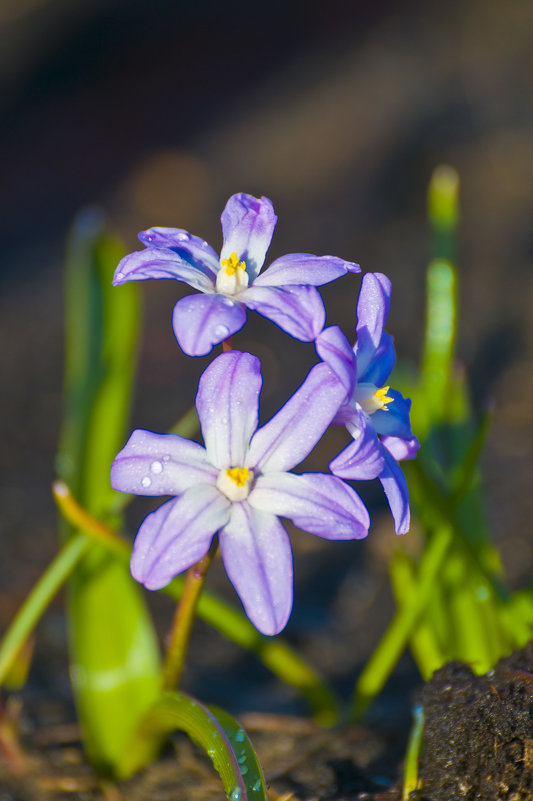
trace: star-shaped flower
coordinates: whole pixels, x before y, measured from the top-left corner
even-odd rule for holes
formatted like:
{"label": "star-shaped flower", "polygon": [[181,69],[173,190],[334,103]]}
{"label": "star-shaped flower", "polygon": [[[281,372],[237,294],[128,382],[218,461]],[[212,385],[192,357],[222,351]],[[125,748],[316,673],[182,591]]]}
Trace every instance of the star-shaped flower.
{"label": "star-shaped flower", "polygon": [[133,252],[122,259],[116,270],[113,283],[117,285],[133,280],[172,278],[186,283],[203,294],[185,297],[176,303],[173,315],[173,326],[176,337],[184,352],[192,356],[201,356],[242,328],[246,320],[246,306],[270,319],[295,338],[304,341],[312,341],[323,328],[325,317],[324,306],[316,287],[327,283],[348,272],[360,272],[360,266],[332,256],[317,256],[300,253],[286,255],[274,261],[265,271],[261,271],[277,220],[271,201],[264,197],[260,199],[241,193],[230,197],[222,214],[223,245],[220,258],[208,243],[180,229],[152,228],[138,235],[146,250]]}
{"label": "star-shaped flower", "polygon": [[159,589],[208,553],[213,536],[219,532],[221,555],[228,575],[254,625],[265,634],[276,634],[286,625],[292,606],[293,567],[290,539],[278,516],[292,520],[299,527],[322,538],[342,540],[365,537],[369,526],[368,512],[356,492],[338,477],[316,473],[296,475],[288,472],[308,455],[330,423],[344,397],[344,388],[326,364],[316,365],[293,396],[269,422],[257,430],[259,395],[262,383],[259,359],[247,353],[232,351],[218,356],[201,375],[196,401],[205,447],[176,435],[163,435],[141,430],[134,431],[123,450],[117,456],[111,468],[111,483],[115,489],[141,495],[175,495],[144,520],[135,541],[131,565],[132,575],[149,589]]}
{"label": "star-shaped flower", "polygon": [[352,348],[339,327],[335,326],[325,329],[316,340],[316,347],[320,357],[335,371],[347,395],[333,422],[345,425],[354,440],[328,465],[334,474],[345,479],[367,480],[379,477],[388,499],[398,535],[409,530],[410,515],[407,485],[398,464],[398,460],[414,458],[419,447],[418,441],[411,431],[409,416],[411,402],[385,384],[395,362],[395,356],[392,337],[383,331],[389,313],[391,284],[387,277],[378,273],[364,275],[357,305],[356,342]]}

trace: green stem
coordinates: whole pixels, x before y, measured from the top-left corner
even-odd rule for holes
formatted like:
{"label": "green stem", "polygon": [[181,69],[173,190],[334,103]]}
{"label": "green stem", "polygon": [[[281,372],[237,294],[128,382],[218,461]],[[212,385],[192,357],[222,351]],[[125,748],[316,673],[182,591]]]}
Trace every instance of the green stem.
{"label": "green stem", "polygon": [[171,635],[165,662],[163,668],[162,690],[166,691],[176,689],[182,674],[195,616],[199,600],[208,570],[214,558],[218,545],[218,539],[215,537],[207,554],[187,571],[184,588],[179,602],[177,606],[171,631]]}
{"label": "green stem", "polygon": [[78,533],[68,540],[48,567],[26,598],[7,631],[0,645],[0,684],[3,683],[21,648],[54,596],[68,578],[91,543],[83,533]]}
{"label": "green stem", "polygon": [[[203,593],[198,599],[198,616],[229,640],[254,653],[263,663],[270,670],[284,682],[300,691],[309,701],[319,722],[327,726],[333,725],[338,719],[338,702],[321,676],[280,638],[272,638],[261,635],[243,614],[230,605],[207,593]],[[82,522],[86,533],[111,548],[128,563],[131,555],[131,546],[119,537],[113,530],[90,515],[76,502],[63,482],[54,485],[54,494],[59,510],[68,522],[79,528]],[[178,601],[183,593],[184,577],[178,576],[161,591]],[[57,492],[58,486],[62,492]]]}
{"label": "green stem", "polygon": [[452,538],[452,534],[450,528],[444,528],[437,532],[424,553],[420,568],[420,580],[417,593],[410,603],[397,610],[396,614],[365,667],[358,680],[353,705],[353,715],[356,720],[361,720],[373,698],[381,691],[392,670],[400,657],[434,589],[434,584],[441,568]]}

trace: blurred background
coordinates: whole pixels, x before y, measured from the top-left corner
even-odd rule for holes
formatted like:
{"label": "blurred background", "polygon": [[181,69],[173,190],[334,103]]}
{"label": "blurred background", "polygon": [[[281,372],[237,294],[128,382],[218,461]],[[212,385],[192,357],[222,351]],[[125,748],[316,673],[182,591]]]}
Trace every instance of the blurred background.
{"label": "blurred background", "polygon": [[[533,464],[533,315],[533,102],[533,4],[525,0],[451,0],[447,3],[381,0],[271,0],[269,4],[227,0],[0,0],[0,125],[2,259],[0,269],[0,427],[0,625],[2,629],[56,548],[56,516],[50,492],[61,413],[62,351],[62,269],[66,234],[76,213],[86,205],[99,205],[130,251],[137,248],[136,232],[153,225],[182,227],[220,247],[219,217],[228,196],[240,191],[272,198],[279,220],[267,261],[288,252],[331,253],[360,263],[364,271],[384,271],[394,282],[389,326],[402,362],[417,364],[423,327],[424,273],[431,253],[426,218],[426,190],[433,167],[443,162],[457,167],[462,181],[460,356],[469,374],[477,408],[495,400],[495,420],[485,456],[485,478],[494,528],[513,588],[531,581],[533,558],[531,477]],[[379,486],[363,488],[376,522],[368,542],[331,546],[296,534],[296,603],[288,634],[316,664],[341,683],[366,659],[386,625],[392,607],[387,588],[387,557],[395,541]],[[190,407],[198,377],[208,361],[187,359],[176,345],[169,322],[174,301],[189,290],[176,282],[147,282],[141,287],[146,314],[133,426],[165,431]],[[262,356],[265,379],[263,417],[271,416],[316,360],[313,346],[295,342],[268,322],[250,314],[250,326],[235,343]],[[55,606],[43,629],[49,662],[36,665],[35,679],[63,688],[66,675],[60,605]],[[337,322],[351,336],[359,278],[349,276],[324,289],[329,324]],[[265,689],[262,703],[252,677],[249,692],[237,675],[238,705],[250,708],[286,703],[285,690],[256,668]],[[249,659],[223,643],[215,655],[198,646],[191,667],[249,665]],[[144,499],[131,512],[131,532],[148,511]],[[166,602],[158,605],[165,626],[170,611]],[[225,578],[213,579],[232,598]],[[211,672],[212,698],[221,699]],[[324,462],[311,458],[310,469],[321,469]],[[342,431],[330,448],[343,447]]]}

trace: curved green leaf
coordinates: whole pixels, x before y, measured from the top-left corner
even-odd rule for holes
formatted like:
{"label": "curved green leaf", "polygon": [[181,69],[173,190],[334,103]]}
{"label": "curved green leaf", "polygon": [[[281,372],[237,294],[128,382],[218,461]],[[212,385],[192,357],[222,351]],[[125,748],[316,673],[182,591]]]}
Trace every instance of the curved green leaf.
{"label": "curved green leaf", "polygon": [[221,779],[229,801],[267,801],[267,797],[263,774],[253,747],[243,728],[226,712],[216,707],[210,708],[182,692],[164,692],[145,717],[126,750],[117,768],[119,778],[127,778],[145,764],[142,757],[149,742],[162,742],[165,737],[177,730],[183,731],[207,753]]}

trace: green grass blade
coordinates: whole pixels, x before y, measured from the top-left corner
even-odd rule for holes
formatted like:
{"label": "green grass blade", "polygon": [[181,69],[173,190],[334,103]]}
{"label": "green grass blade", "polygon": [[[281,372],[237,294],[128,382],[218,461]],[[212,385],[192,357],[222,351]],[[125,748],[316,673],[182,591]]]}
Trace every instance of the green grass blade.
{"label": "green grass blade", "polygon": [[55,595],[68,578],[91,543],[83,534],[78,533],[66,542],[26,597],[23,603],[9,627],[5,633],[0,644],[0,685],[3,684],[19,652]]}
{"label": "green grass blade", "polygon": [[[114,289],[111,283],[114,269],[122,253],[121,245],[106,235],[99,216],[87,211],[76,220],[68,248],[65,280],[66,320],[65,385],[65,418],[60,440],[58,471],[88,512],[116,525],[120,520],[111,512],[116,496],[109,483],[110,463],[124,443],[136,361],[138,317],[138,293],[135,284]],[[125,562],[103,545],[95,544],[74,572],[69,585],[68,612],[72,682],[87,753],[99,770],[110,773],[139,721],[158,695],[160,676],[158,645],[140,590],[131,577]],[[73,530],[66,526],[64,536],[70,536]]]}

